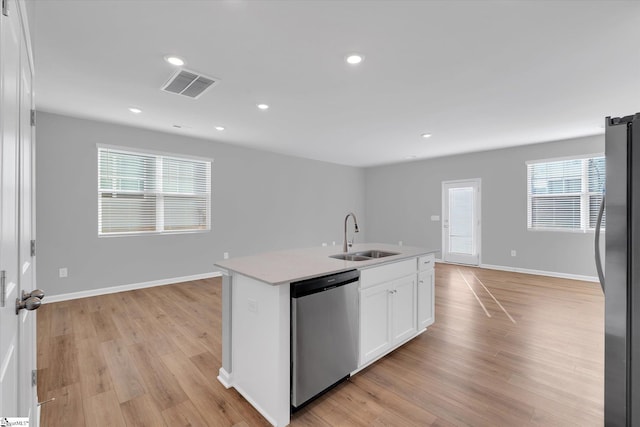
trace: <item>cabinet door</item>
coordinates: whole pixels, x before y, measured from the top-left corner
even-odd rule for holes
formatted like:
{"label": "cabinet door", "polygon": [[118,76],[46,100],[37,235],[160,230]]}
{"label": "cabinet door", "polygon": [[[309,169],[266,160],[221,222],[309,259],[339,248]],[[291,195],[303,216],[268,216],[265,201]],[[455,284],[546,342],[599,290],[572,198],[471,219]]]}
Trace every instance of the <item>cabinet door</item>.
{"label": "cabinet door", "polygon": [[418,304],[418,329],[423,329],[434,323],[435,318],[434,313],[435,306],[434,283],[434,269],[422,271],[418,274],[418,288],[417,292]]}
{"label": "cabinet door", "polygon": [[391,335],[390,331],[391,319],[390,303],[391,287],[391,283],[385,283],[369,288],[360,291],[360,366],[382,354],[391,346]]}
{"label": "cabinet door", "polygon": [[408,339],[415,334],[417,330],[416,301],[416,274],[393,281],[394,288],[391,295],[393,319],[392,320],[392,344]]}

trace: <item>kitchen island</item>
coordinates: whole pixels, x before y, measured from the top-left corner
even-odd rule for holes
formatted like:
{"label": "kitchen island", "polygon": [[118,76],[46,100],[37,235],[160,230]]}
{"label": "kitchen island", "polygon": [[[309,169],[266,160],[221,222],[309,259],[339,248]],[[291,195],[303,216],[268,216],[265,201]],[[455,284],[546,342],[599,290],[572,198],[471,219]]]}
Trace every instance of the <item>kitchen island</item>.
{"label": "kitchen island", "polygon": [[220,261],[215,264],[223,275],[222,366],[217,379],[228,388],[233,387],[275,427],[289,424],[291,408],[291,335],[291,283],[355,269],[360,271],[359,298],[358,365],[353,374],[424,331],[434,320],[434,252],[420,248],[382,244],[356,244],[350,249],[349,254],[369,252],[370,257],[360,257],[344,260],[330,257],[342,253],[339,247],[334,246],[271,252],[263,254]]}

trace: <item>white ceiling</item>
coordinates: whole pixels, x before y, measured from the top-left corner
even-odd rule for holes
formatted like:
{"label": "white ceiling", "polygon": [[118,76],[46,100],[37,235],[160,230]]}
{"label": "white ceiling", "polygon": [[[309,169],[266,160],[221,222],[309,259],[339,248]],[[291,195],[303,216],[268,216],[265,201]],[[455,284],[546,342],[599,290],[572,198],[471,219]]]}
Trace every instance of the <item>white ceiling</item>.
{"label": "white ceiling", "polygon": [[[405,161],[410,156],[424,158],[603,133],[604,116],[631,114],[640,110],[640,1],[450,1],[230,0],[226,1],[160,0],[34,0],[30,12],[36,67],[36,105],[41,110],[126,124],[353,166],[366,166]],[[159,91],[176,69],[162,59],[166,54],[176,54],[187,60],[186,68],[222,79],[220,84],[195,100]],[[356,67],[344,63],[346,53],[363,53],[365,61]],[[144,112],[136,116],[128,111],[129,106],[139,106]],[[260,112],[255,106],[263,101],[272,107]],[[434,135],[428,140],[419,136],[426,132]],[[217,124],[227,127],[221,132],[214,129]]]}

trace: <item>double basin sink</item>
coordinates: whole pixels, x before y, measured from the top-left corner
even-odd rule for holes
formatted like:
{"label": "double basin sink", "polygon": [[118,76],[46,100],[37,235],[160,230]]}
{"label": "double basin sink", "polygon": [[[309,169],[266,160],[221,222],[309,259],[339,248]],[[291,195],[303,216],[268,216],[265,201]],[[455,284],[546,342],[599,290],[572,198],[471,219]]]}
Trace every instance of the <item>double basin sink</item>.
{"label": "double basin sink", "polygon": [[383,251],[379,250],[369,250],[365,251],[350,253],[344,253],[328,256],[331,258],[349,261],[364,261],[391,256],[400,254],[399,253]]}

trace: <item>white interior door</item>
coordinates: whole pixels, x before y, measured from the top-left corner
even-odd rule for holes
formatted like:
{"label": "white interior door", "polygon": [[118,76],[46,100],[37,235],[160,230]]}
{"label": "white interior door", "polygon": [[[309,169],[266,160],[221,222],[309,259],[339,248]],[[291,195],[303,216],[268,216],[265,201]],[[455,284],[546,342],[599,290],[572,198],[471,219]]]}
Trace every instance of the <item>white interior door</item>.
{"label": "white interior door", "polygon": [[32,373],[36,368],[35,314],[26,310],[16,311],[16,302],[21,299],[23,291],[29,293],[35,286],[34,258],[31,253],[31,241],[34,237],[35,228],[34,207],[34,148],[31,123],[32,95],[32,63],[27,44],[27,35],[23,33],[22,19],[24,12],[17,0],[4,0],[7,12],[0,15],[0,204],[0,269],[3,279],[0,285],[0,417],[29,417],[31,426],[38,426],[36,389],[32,384]]}
{"label": "white interior door", "polygon": [[[15,313],[15,301],[19,293],[18,254],[18,187],[19,95],[20,28],[17,13],[10,13],[6,16],[0,13],[0,133],[1,143],[0,204],[0,271],[3,276],[0,293],[0,417],[21,417],[18,404],[18,360],[18,317]],[[10,2],[8,7],[15,6],[15,2]]]}
{"label": "white interior door", "polygon": [[479,265],[480,259],[480,178],[461,181],[443,181],[443,219],[442,224],[443,246],[443,260],[447,262],[475,265]]}
{"label": "white interior door", "polygon": [[[35,225],[34,206],[35,202],[34,179],[34,144],[32,132],[31,112],[33,103],[32,90],[32,72],[25,39],[21,37],[20,97],[19,120],[19,213],[18,217],[19,243],[19,290],[29,293],[35,289],[35,254],[32,254],[31,241],[35,239]],[[19,413],[23,416],[28,416],[32,421],[37,414],[37,393],[36,384],[32,379],[32,372],[37,369],[36,340],[36,311],[21,310],[18,317],[18,329],[19,379],[18,383],[19,395]]]}

